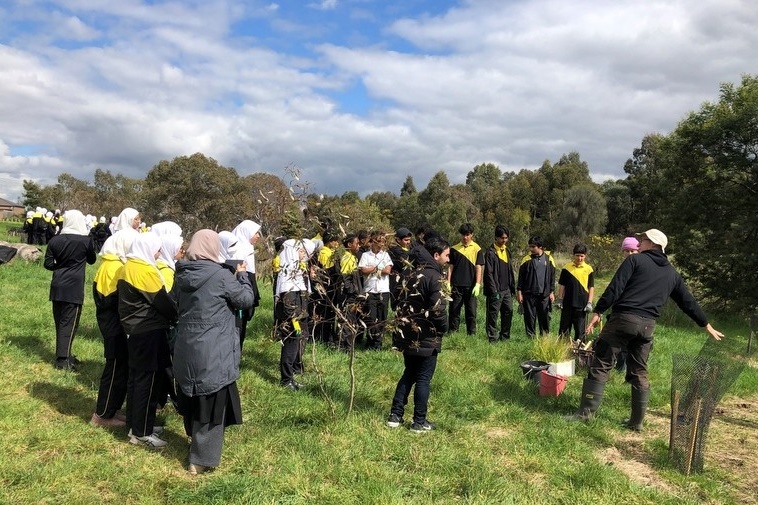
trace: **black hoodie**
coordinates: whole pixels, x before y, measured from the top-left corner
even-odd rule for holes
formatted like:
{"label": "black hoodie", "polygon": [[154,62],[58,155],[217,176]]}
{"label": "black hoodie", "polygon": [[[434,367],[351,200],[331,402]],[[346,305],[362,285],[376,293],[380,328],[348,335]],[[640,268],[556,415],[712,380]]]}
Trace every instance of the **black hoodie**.
{"label": "black hoodie", "polygon": [[665,254],[658,250],[648,250],[627,257],[614,275],[610,283],[596,305],[595,312],[601,314],[610,308],[613,313],[628,313],[654,319],[659,317],[662,306],[669,297],[679,306],[681,310],[700,326],[705,327],[708,321],[706,316],[684,283],[680,275],[669,262]]}

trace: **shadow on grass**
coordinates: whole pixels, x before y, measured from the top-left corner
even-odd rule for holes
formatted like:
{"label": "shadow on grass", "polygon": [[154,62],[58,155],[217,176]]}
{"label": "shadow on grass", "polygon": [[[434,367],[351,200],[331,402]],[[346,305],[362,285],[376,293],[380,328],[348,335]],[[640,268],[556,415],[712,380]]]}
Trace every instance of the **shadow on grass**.
{"label": "shadow on grass", "polygon": [[29,356],[32,357],[36,357],[41,361],[53,364],[56,358],[55,353],[49,349],[47,345],[40,337],[28,335],[7,336],[7,341]]}
{"label": "shadow on grass", "polygon": [[47,382],[38,381],[30,383],[27,387],[28,393],[33,397],[43,401],[63,415],[77,417],[83,422],[88,423],[91,417],[93,409],[93,404],[92,399],[73,388],[61,386]]}

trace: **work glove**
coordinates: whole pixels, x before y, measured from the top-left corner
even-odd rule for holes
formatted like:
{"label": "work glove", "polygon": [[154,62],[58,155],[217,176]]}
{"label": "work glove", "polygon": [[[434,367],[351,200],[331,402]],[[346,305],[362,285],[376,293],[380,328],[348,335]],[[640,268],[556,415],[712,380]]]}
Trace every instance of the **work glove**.
{"label": "work glove", "polygon": [[591,302],[588,302],[584,309],[585,312],[589,313],[593,311],[593,306]]}
{"label": "work glove", "polygon": [[501,295],[499,293],[495,293],[490,297],[495,301],[500,301],[501,299]]}
{"label": "work glove", "polygon": [[564,309],[563,308],[563,301],[561,300],[557,300],[556,303],[557,308],[560,310]]}
{"label": "work glove", "polygon": [[481,284],[477,283],[474,287],[472,291],[472,294],[476,297],[478,297],[481,293]]}

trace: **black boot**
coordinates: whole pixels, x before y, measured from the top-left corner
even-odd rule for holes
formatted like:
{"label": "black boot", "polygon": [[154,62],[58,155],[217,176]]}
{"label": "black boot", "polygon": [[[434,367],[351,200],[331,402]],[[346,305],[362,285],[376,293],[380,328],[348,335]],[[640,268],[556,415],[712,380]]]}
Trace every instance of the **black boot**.
{"label": "black boot", "polygon": [[628,429],[639,432],[643,430],[643,422],[649,401],[650,389],[641,389],[635,386],[632,386],[631,407],[631,417],[623,422]]}
{"label": "black boot", "polygon": [[599,407],[602,401],[605,385],[605,383],[590,379],[584,379],[580,405],[576,413],[565,418],[568,420],[583,421],[585,422],[591,420]]}

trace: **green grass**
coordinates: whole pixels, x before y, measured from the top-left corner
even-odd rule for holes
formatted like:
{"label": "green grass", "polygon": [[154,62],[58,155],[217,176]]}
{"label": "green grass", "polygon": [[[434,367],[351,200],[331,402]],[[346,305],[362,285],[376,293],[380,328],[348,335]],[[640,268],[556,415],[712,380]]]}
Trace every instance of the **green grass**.
{"label": "green grass", "polygon": [[[617,424],[628,412],[629,388],[618,374],[613,376],[599,417],[589,425],[565,422],[562,417],[577,407],[582,377],[572,377],[563,395],[553,398],[538,397],[536,385],[521,378],[520,362],[531,357],[520,316],[514,317],[512,341],[492,346],[485,337],[483,319],[475,339],[460,333],[446,338],[432,385],[429,417],[438,426],[434,432],[417,436],[406,428],[388,429],[384,423],[397,379],[402,372],[402,356],[391,351],[356,353],[357,391],[353,414],[347,417],[348,372],[346,355],[317,346],[317,362],[330,402],[322,396],[312,363],[302,380],[307,388],[294,394],[277,387],[279,345],[269,339],[272,315],[269,285],[262,286],[264,298],[247,335],[239,384],[242,396],[244,424],[228,429],[220,468],[211,474],[190,479],[185,470],[188,449],[180,418],[169,408],[163,415],[170,447],[159,453],[128,445],[125,431],[94,428],[87,423],[93,411],[102,364],[102,346],[89,293],[94,267],[88,267],[87,299],[74,349],[84,364],[79,374],[53,370],[54,330],[48,295],[50,274],[39,265],[15,261],[0,267],[0,364],[5,375],[0,388],[0,503],[170,503],[174,504],[225,503],[339,504],[450,503],[660,504],[739,503],[744,500],[725,483],[737,478],[709,459],[703,474],[685,478],[666,463],[667,433],[649,433],[634,440],[635,457],[651,469],[666,486],[643,486],[598,456],[611,446],[625,452],[631,442]],[[672,354],[682,352],[697,354],[707,335],[691,323],[680,326],[659,326],[651,362],[651,416],[667,416]],[[729,394],[750,398],[758,384],[758,371],[746,369]],[[746,328],[736,319],[716,324],[730,336],[746,335]]]}

